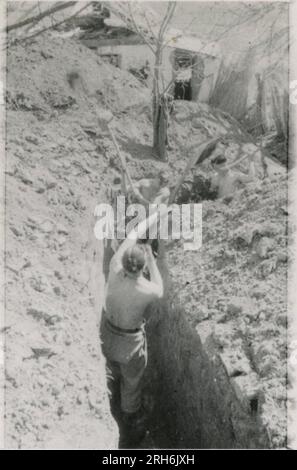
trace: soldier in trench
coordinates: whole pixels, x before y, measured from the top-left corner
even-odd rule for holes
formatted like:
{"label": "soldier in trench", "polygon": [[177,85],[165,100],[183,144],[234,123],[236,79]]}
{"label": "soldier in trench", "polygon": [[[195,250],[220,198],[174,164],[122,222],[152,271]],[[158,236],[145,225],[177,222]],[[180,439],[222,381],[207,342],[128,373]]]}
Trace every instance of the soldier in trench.
{"label": "soldier in trench", "polygon": [[[110,268],[105,297],[105,306],[102,317],[101,329],[102,349],[107,361],[107,367],[111,372],[113,380],[120,382],[120,396],[121,420],[130,438],[130,443],[138,442],[145,435],[145,414],[142,402],[141,388],[143,375],[147,362],[147,351],[144,321],[145,310],[155,300],[163,297],[163,281],[152,252],[150,245],[144,246],[137,244],[137,237],[129,235],[113,256],[110,263]],[[146,220],[139,224],[137,236],[141,237],[147,228]],[[156,212],[150,219],[150,223],[155,223],[159,216]],[[143,274],[146,266],[150,275],[150,280],[146,279]]]}
{"label": "soldier in trench", "polygon": [[235,172],[228,166],[226,157],[223,155],[218,155],[211,162],[214,169],[216,173],[212,179],[211,184],[211,190],[217,189],[218,198],[228,197],[232,195],[236,189],[239,189],[241,185],[254,181],[256,177],[255,167],[254,160],[255,156],[253,154],[249,159],[249,171],[248,175],[241,172]]}
{"label": "soldier in trench", "polygon": [[167,204],[169,199],[170,193],[168,186],[169,181],[169,177],[166,172],[161,170],[156,177],[150,178],[143,178],[134,183],[133,189],[126,185],[125,180],[124,183],[126,191],[129,195],[130,203],[138,203],[143,204],[146,208],[151,204],[160,204],[162,203]]}
{"label": "soldier in trench", "polygon": [[[125,200],[126,206],[137,203],[144,205],[148,210],[149,204],[168,204],[170,193],[168,186],[169,178],[166,172],[162,171],[154,178],[142,178],[133,184],[133,189],[127,182],[125,172],[123,169],[120,175],[114,178],[113,184],[108,192],[108,198],[111,202],[114,210],[116,212],[117,197],[121,195],[125,195]],[[109,272],[109,261],[114,252],[118,249],[119,243],[116,239],[107,239],[104,243],[104,256],[103,269],[106,280]],[[152,247],[154,255],[157,256],[159,244],[158,239],[149,240],[148,237],[142,239],[141,243],[150,243]],[[129,220],[125,215],[125,225]]]}
{"label": "soldier in trench", "polygon": [[[125,189],[129,195],[129,202],[134,203],[143,204],[148,210],[149,204],[163,204],[168,205],[169,200],[170,196],[170,190],[168,186],[169,182],[169,175],[165,171],[161,170],[156,177],[152,178],[143,178],[137,181],[134,185],[133,191],[129,187]],[[158,239],[150,240],[146,239],[141,241],[144,243],[150,243],[152,247],[154,254],[157,255],[159,246]]]}

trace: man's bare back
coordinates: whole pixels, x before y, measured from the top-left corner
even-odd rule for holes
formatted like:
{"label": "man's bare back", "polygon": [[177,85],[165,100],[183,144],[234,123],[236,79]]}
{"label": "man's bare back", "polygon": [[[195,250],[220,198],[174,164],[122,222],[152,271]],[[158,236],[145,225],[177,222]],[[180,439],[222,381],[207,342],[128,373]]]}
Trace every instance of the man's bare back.
{"label": "man's bare back", "polygon": [[255,179],[255,171],[254,162],[252,157],[249,166],[249,174],[247,175],[243,173],[230,170],[226,164],[226,157],[219,156],[214,160],[213,167],[216,171],[216,173],[213,177],[211,183],[211,189],[216,189],[218,193],[218,198],[222,198],[233,194],[235,190],[239,189],[241,185],[251,182]]}
{"label": "man's bare back", "polygon": [[124,270],[121,264],[118,263],[117,260],[112,260],[110,266],[110,271],[107,288],[106,301],[106,307],[107,317],[115,326],[126,329],[135,329],[141,326],[143,322],[145,309],[150,303],[160,297],[160,288],[153,282],[149,281],[142,275],[136,278],[130,277]]}
{"label": "man's bare back", "polygon": [[226,197],[234,193],[235,190],[239,189],[241,183],[250,181],[250,179],[244,180],[244,176],[234,172],[230,171],[224,175],[220,176],[216,175],[212,181],[212,188],[217,188],[218,194],[218,198]]}

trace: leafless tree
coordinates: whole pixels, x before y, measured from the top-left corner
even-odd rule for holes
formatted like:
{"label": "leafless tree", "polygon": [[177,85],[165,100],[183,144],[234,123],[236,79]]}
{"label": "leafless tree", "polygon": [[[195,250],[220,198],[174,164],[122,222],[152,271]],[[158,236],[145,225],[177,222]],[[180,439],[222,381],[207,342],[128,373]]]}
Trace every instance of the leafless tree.
{"label": "leafless tree", "polygon": [[164,50],[171,38],[168,37],[168,29],[176,9],[176,2],[168,1],[165,13],[161,21],[152,16],[140,7],[139,2],[117,2],[109,5],[109,9],[122,19],[129,29],[136,33],[148,47],[154,55],[153,81],[152,92],[152,109],[153,131],[153,145],[155,154],[162,160],[167,160],[167,133],[171,104],[171,100],[168,94],[169,88],[165,84],[162,67]]}

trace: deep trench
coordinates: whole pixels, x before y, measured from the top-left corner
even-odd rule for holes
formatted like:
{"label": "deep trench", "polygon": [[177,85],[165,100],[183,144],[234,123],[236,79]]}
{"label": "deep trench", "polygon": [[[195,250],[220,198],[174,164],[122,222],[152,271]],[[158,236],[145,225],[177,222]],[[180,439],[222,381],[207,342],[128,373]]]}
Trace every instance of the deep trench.
{"label": "deep trench", "polygon": [[[228,375],[219,355],[209,338],[205,339],[190,325],[181,306],[176,303],[176,297],[172,291],[164,247],[162,245],[157,261],[165,284],[165,295],[163,300],[152,305],[149,310],[146,328],[148,344],[148,364],[144,379],[143,393],[148,411],[147,422],[147,436],[133,448],[175,449],[238,448],[270,448],[267,432],[261,421],[260,406],[256,398],[237,394],[234,384]],[[112,413],[119,423],[119,395],[113,396]],[[119,425],[120,443],[126,437]],[[120,448],[128,447],[120,444]]]}

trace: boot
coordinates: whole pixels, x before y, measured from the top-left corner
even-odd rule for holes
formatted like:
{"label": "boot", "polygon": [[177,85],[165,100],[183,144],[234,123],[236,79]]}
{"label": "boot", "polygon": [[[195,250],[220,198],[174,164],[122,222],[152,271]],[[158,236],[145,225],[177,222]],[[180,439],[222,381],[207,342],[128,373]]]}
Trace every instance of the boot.
{"label": "boot", "polygon": [[142,441],[146,434],[146,420],[145,411],[142,406],[137,412],[133,413],[123,413],[122,419],[123,427],[121,432],[122,436],[120,444],[121,448],[135,446]]}

